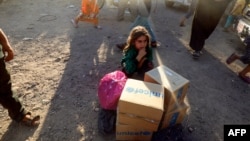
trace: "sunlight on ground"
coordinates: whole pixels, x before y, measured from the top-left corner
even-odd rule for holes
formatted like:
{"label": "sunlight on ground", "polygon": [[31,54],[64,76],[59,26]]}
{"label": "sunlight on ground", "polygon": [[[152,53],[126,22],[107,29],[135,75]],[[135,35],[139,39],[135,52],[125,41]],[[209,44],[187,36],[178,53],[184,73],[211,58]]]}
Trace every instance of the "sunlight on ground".
{"label": "sunlight on ground", "polygon": [[[103,37],[103,40],[98,50],[97,49],[97,54],[98,60],[93,59],[95,60],[93,60],[95,65],[98,63],[103,63],[107,62],[107,56],[109,49],[109,39],[108,41],[107,37]],[[111,50],[111,55],[115,54],[114,53],[113,50]]]}
{"label": "sunlight on ground", "polygon": [[[244,65],[242,64],[237,60],[236,59],[235,63],[233,63],[229,65],[227,65],[225,61],[226,61],[226,60],[229,55],[227,54],[224,53],[226,52],[219,52],[221,51],[211,49],[210,45],[205,45],[204,49],[211,55],[217,59],[224,65],[231,70],[236,73],[238,72],[244,68]],[[187,50],[191,51],[191,49],[188,44],[188,41],[183,39],[184,38],[178,38],[178,39],[183,45]]]}

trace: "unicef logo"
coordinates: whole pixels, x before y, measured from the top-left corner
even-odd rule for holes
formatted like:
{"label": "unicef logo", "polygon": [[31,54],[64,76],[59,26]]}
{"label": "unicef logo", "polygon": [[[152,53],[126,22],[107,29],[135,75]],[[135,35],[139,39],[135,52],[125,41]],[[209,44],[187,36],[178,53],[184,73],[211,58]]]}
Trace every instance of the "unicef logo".
{"label": "unicef logo", "polygon": [[122,135],[129,136],[127,135],[132,136],[136,136],[134,135],[139,136],[149,136],[153,133],[152,132],[146,131],[123,131],[125,132],[121,131],[123,132],[118,132],[115,134],[122,136]]}
{"label": "unicef logo", "polygon": [[146,89],[139,88],[127,87],[126,90],[127,93],[136,94],[141,94],[148,95],[150,98],[151,96],[163,98],[164,96],[162,93],[153,91]]}
{"label": "unicef logo", "polygon": [[134,88],[130,87],[129,86],[126,90],[127,92],[132,93],[134,90]]}

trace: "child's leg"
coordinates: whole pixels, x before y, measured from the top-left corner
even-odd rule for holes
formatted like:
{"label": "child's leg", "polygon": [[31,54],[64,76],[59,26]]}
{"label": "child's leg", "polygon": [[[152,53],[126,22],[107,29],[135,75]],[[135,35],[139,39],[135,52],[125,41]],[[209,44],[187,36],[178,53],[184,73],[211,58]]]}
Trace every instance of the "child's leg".
{"label": "child's leg", "polygon": [[99,24],[98,19],[95,19],[94,23],[94,27],[98,29],[102,29],[102,27],[98,24],[98,22]]}
{"label": "child's leg", "polygon": [[81,17],[82,17],[82,13],[79,13],[75,18],[71,20],[71,21],[74,26],[74,27],[78,27],[78,23]]}
{"label": "child's leg", "polygon": [[232,54],[227,58],[226,63],[229,64],[230,64],[235,61],[235,60],[241,58],[239,56],[234,53]]}
{"label": "child's leg", "polygon": [[93,17],[93,21],[94,27],[98,28],[98,29],[102,28],[99,26],[99,21],[98,17],[99,11],[98,4],[97,6],[96,0],[94,0],[91,6],[92,8],[92,13],[94,16]]}
{"label": "child's leg", "polygon": [[77,25],[80,19],[83,15],[84,14],[80,13],[75,17],[75,21]]}
{"label": "child's leg", "polygon": [[250,77],[246,76],[248,75],[246,74],[250,72],[250,64],[248,65],[239,73],[239,77],[246,82],[250,84]]}
{"label": "child's leg", "polygon": [[246,66],[239,74],[239,75],[244,76],[248,75],[246,74],[250,72],[250,64]]}
{"label": "child's leg", "polygon": [[80,21],[88,22],[94,24],[94,27],[100,29],[102,28],[98,25],[99,23],[99,22],[98,18],[92,18],[81,16],[83,17],[79,18],[79,22]]}
{"label": "child's leg", "polygon": [[81,5],[81,12],[73,19],[71,21],[74,26],[74,27],[78,27],[78,22],[80,21],[84,21],[85,20],[84,15],[87,15],[89,11],[89,5],[88,7],[89,3],[89,0],[82,0]]}

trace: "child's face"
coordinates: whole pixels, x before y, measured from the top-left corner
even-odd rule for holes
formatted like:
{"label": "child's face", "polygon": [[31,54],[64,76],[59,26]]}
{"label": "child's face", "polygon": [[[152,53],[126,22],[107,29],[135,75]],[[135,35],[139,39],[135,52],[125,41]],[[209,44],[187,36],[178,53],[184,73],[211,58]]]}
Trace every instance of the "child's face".
{"label": "child's face", "polygon": [[147,45],[148,44],[146,36],[142,36],[140,37],[136,40],[135,41],[135,48],[139,50],[145,48]]}

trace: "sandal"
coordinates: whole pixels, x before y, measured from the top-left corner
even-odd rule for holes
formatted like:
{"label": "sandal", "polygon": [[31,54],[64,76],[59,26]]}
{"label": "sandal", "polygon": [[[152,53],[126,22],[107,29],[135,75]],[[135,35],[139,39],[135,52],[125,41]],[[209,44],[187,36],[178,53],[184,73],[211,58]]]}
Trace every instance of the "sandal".
{"label": "sandal", "polygon": [[237,55],[235,53],[231,54],[227,59],[226,62],[227,64],[231,64],[233,62],[237,59]]}
{"label": "sandal", "polygon": [[21,122],[23,124],[30,127],[35,127],[39,125],[40,123],[40,116],[38,115],[34,117],[31,116],[31,112],[28,112],[28,114],[27,112]]}
{"label": "sandal", "polygon": [[239,74],[238,76],[244,81],[249,84],[250,84],[250,77],[246,76],[243,76]]}

